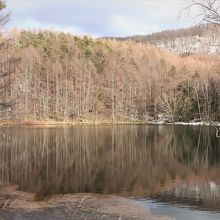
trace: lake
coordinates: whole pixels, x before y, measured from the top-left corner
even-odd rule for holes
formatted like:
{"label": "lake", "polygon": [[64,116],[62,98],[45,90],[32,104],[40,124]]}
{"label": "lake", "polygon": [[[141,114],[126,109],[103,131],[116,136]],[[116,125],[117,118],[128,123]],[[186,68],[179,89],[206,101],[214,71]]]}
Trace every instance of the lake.
{"label": "lake", "polygon": [[220,138],[216,138],[215,128],[206,126],[156,125],[81,125],[83,126],[57,127],[46,128],[17,126],[13,127],[2,127],[0,135],[0,187],[17,185],[19,190],[34,193],[37,201],[55,194],[78,193],[91,193],[110,194],[130,197],[141,202],[154,213],[178,217],[178,213],[183,212],[183,216],[177,219],[187,219],[193,213],[198,216],[208,215],[207,219],[220,219]]}

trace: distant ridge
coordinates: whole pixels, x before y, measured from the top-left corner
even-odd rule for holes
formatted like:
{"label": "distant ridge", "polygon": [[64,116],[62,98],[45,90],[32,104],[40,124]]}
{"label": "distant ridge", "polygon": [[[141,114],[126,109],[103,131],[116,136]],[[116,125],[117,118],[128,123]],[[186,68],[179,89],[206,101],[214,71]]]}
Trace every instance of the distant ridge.
{"label": "distant ridge", "polygon": [[205,24],[193,27],[174,30],[168,30],[147,35],[138,35],[126,37],[116,38],[114,39],[121,40],[129,40],[155,45],[161,48],[167,49],[176,53],[181,54],[203,53],[208,54],[216,54],[220,55],[220,26],[209,24]]}

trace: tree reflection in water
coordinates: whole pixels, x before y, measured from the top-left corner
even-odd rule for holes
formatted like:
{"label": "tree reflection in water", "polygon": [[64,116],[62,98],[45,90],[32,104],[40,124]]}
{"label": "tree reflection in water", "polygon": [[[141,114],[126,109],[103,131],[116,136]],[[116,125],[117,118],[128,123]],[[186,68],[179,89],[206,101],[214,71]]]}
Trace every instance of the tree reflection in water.
{"label": "tree reflection in water", "polygon": [[[8,135],[6,137],[0,136],[0,186],[18,185],[19,189],[28,192],[34,192],[38,198],[59,193],[72,193],[89,192],[143,197],[168,198],[185,201],[185,199],[192,201],[202,198],[206,200],[214,197],[215,206],[219,205],[220,194],[219,190],[220,180],[219,176],[220,152],[220,140],[215,137],[215,129],[210,127],[171,126],[137,125],[117,125],[113,126],[82,126],[58,128],[18,127],[8,127],[1,130]],[[212,190],[206,185],[212,183],[216,190]],[[195,184],[202,193],[195,193]]]}

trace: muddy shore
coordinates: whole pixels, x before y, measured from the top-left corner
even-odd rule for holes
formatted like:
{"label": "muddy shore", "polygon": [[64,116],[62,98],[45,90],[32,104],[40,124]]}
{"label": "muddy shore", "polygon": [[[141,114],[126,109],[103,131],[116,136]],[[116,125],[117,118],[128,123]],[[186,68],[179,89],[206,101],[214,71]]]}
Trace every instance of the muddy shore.
{"label": "muddy shore", "polygon": [[52,220],[85,220],[83,219],[92,220],[98,219],[107,220],[144,220],[168,220],[171,218],[165,217],[151,215],[151,213],[137,201],[132,199],[109,195],[85,194],[77,194],[55,195],[40,201],[36,201],[34,194],[19,191],[14,187],[9,187],[0,189],[0,220],[39,220],[43,219]]}

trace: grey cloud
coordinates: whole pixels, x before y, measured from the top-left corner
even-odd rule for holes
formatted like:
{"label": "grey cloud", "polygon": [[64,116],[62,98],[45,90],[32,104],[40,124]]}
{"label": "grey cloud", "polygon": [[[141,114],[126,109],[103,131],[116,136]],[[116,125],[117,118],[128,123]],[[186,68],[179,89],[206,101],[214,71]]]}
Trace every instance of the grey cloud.
{"label": "grey cloud", "polygon": [[[71,30],[71,25],[73,30],[78,29],[80,32],[100,36],[115,36],[137,34],[147,34],[157,30],[169,29],[183,26],[183,21],[178,21],[178,13],[183,0],[117,0],[70,0],[8,0],[8,7],[12,14],[12,20],[10,26],[24,28],[27,23],[31,20],[42,27],[62,27]],[[190,25],[192,21],[184,19],[185,25]]]}

